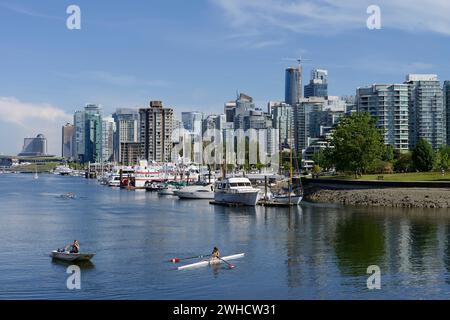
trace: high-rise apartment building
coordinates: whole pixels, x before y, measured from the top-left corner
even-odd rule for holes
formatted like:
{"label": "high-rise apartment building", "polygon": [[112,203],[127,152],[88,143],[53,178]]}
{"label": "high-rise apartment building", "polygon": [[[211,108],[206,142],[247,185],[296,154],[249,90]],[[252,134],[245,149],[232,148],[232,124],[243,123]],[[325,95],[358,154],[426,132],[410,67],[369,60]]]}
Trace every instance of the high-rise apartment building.
{"label": "high-rise apartment building", "polygon": [[281,147],[285,147],[290,148],[293,144],[294,137],[293,114],[293,109],[291,105],[281,102],[273,103],[269,105],[270,114],[272,115],[272,124],[273,128],[278,130],[279,137],[278,139]]}
{"label": "high-rise apartment building", "polygon": [[167,162],[171,161],[171,154],[173,143],[172,139],[174,119],[173,118],[173,109],[169,108],[164,108],[161,101],[150,101],[150,108],[145,108],[139,109],[140,119],[141,156],[142,159],[146,159],[150,161],[163,162]]}
{"label": "high-rise apartment building", "polygon": [[292,67],[286,69],[285,74],[285,102],[292,106],[300,102],[302,98],[302,67],[300,66],[296,68]]}
{"label": "high-rise apartment building", "polygon": [[73,153],[73,157],[75,160],[83,163],[85,156],[84,157],[85,151],[85,115],[84,111],[77,111],[74,115],[74,134]]}
{"label": "high-rise apartment building", "polygon": [[446,144],[450,146],[450,81],[445,81],[444,84],[443,88],[444,100],[444,107],[446,114]]}
{"label": "high-rise apartment building", "polygon": [[[137,109],[124,108],[120,108],[112,115],[115,123],[114,144],[114,158],[116,162],[129,165],[132,160],[139,158],[135,156],[136,147],[134,146],[139,143],[139,113]],[[127,144],[133,145],[128,148]],[[136,162],[130,164],[136,164]]]}
{"label": "high-rise apartment building", "polygon": [[345,113],[346,105],[345,101],[333,96],[325,97],[315,97],[305,98],[298,104],[293,107],[294,139],[294,148],[299,153],[309,147],[311,139],[326,139],[333,127],[337,124],[339,120]]}
{"label": "high-rise apartment building", "polygon": [[328,71],[323,69],[313,69],[311,73],[311,79],[309,84],[305,85],[304,90],[304,98],[315,97],[328,97]]}
{"label": "high-rise apartment building", "polygon": [[224,111],[226,118],[226,122],[229,123],[234,123],[234,119],[236,112],[236,103],[235,101],[231,101],[231,102],[226,103],[224,107]]}
{"label": "high-rise apartment building", "polygon": [[62,127],[62,143],[61,156],[66,159],[72,159],[74,156],[74,142],[75,126],[71,124],[68,123]]}
{"label": "high-rise apartment building", "polygon": [[115,162],[114,155],[114,140],[115,126],[115,122],[112,117],[102,118],[102,137],[101,146],[102,150],[101,161],[104,162]]}
{"label": "high-rise apartment building", "polygon": [[84,110],[84,114],[85,132],[84,139],[85,149],[83,162],[94,162],[94,163],[102,161],[102,115],[101,106],[93,104],[88,104]]}
{"label": "high-rise apartment building", "polygon": [[358,88],[356,95],[356,104],[358,112],[366,112],[376,118],[378,128],[382,129],[384,134],[384,143],[392,146],[395,150],[407,151],[409,147],[409,130],[408,125],[409,121],[408,102],[408,85],[402,84],[389,84],[387,85],[374,85],[370,87]]}
{"label": "high-rise apartment building", "polygon": [[202,131],[202,127],[204,116],[205,115],[201,112],[196,111],[193,111],[189,112],[182,112],[182,119],[181,119],[183,126],[184,129],[192,133],[199,135],[201,135]]}
{"label": "high-rise apartment building", "polygon": [[433,149],[437,149],[441,146],[446,143],[447,134],[446,123],[446,112],[444,105],[442,89],[437,75],[429,74],[411,74],[406,77],[405,85],[408,84],[409,116],[409,139],[410,149],[414,148],[420,139],[424,139],[432,145]]}

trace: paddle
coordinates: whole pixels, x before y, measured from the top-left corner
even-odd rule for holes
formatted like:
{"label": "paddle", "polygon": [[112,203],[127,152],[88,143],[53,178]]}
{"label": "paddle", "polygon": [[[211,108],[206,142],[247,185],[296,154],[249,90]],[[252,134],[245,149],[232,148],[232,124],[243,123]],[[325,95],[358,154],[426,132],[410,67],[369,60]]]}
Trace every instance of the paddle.
{"label": "paddle", "polygon": [[228,265],[230,269],[234,269],[235,267],[235,265],[233,265],[227,261],[219,257],[217,258],[219,259]]}
{"label": "paddle", "polygon": [[187,260],[202,258],[211,256],[210,254],[208,255],[202,255],[190,257],[184,258],[174,258],[168,261],[174,263],[178,263],[182,261]]}

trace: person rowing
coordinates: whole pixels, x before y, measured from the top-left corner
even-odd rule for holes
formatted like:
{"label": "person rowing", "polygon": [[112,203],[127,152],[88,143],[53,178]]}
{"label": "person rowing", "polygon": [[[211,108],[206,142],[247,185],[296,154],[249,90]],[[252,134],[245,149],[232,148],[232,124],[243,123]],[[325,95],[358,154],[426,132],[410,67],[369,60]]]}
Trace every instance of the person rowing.
{"label": "person rowing", "polygon": [[218,262],[220,259],[220,253],[218,248],[216,247],[214,247],[213,252],[212,250],[210,262],[213,263]]}

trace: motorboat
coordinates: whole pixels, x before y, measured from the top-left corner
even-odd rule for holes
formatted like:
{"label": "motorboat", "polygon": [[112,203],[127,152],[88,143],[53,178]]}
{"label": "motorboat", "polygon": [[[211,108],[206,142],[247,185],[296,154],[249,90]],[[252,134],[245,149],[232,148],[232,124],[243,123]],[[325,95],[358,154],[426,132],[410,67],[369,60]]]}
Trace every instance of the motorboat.
{"label": "motorboat", "polygon": [[279,195],[273,195],[271,201],[275,203],[285,204],[300,205],[301,202],[303,198],[303,196],[294,194],[295,193],[291,193],[291,195],[287,194]]}
{"label": "motorboat", "polygon": [[73,262],[90,261],[95,255],[95,253],[71,253],[66,251],[60,252],[60,250],[55,250],[51,252],[50,256],[54,259]]}
{"label": "motorboat", "polygon": [[178,189],[177,187],[170,185],[166,185],[168,186],[163,187],[158,191],[158,195],[163,196],[172,196],[176,195],[175,193]]}
{"label": "motorboat", "polygon": [[207,185],[197,185],[187,186],[178,190],[175,191],[175,195],[179,197],[181,199],[214,199],[214,187],[211,183]]}
{"label": "motorboat", "polygon": [[230,177],[219,181],[215,183],[214,199],[216,203],[233,204],[239,204],[249,206],[256,206],[257,203],[260,197],[260,189],[254,188],[251,183],[249,179],[244,177]]}

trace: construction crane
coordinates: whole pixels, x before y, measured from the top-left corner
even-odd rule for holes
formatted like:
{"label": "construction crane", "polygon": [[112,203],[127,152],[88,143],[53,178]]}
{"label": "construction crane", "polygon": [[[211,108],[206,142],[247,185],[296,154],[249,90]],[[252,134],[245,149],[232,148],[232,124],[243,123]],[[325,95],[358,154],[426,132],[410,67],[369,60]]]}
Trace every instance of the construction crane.
{"label": "construction crane", "polygon": [[308,61],[313,61],[310,59],[305,59],[301,56],[298,58],[284,58],[281,60],[286,61],[297,61],[300,69],[300,66],[301,68],[303,62]]}

